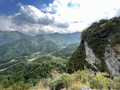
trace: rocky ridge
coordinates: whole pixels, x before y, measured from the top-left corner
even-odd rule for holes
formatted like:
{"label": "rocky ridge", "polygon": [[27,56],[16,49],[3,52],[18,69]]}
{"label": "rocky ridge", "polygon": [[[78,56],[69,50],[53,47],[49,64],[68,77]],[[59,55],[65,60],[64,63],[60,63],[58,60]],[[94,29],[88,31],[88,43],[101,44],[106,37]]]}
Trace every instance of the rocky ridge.
{"label": "rocky ridge", "polygon": [[84,30],[81,35],[81,42],[77,50],[74,52],[66,66],[66,71],[69,73],[71,73],[78,70],[84,70],[84,69],[91,73],[95,73],[100,71],[101,72],[108,72],[112,77],[120,75],[120,48],[119,50],[120,44],[120,20],[119,22],[120,17],[115,17],[108,20],[103,19],[98,22],[94,22],[91,26]]}

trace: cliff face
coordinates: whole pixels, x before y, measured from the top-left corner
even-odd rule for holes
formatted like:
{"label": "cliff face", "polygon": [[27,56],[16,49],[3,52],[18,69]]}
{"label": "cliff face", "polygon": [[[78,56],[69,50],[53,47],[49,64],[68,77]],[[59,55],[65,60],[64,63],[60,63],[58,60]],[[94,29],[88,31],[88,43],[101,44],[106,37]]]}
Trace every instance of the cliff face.
{"label": "cliff face", "polygon": [[98,22],[93,23],[92,25],[82,32],[81,38],[81,42],[80,45],[76,51],[74,52],[66,66],[66,71],[69,73],[71,73],[77,70],[84,70],[84,69],[91,73],[94,73],[99,71],[102,72],[107,71],[111,76],[115,76],[120,75],[120,17],[115,17],[109,20],[101,20]]}
{"label": "cliff face", "polygon": [[[120,60],[120,55],[116,54],[116,51],[115,53],[114,49],[111,48],[110,45],[107,45],[105,48],[104,58],[103,56],[106,66],[106,68],[110,74],[110,75],[115,76],[120,75],[120,65],[119,58]],[[86,55],[86,56],[85,60],[92,65],[92,67],[96,69],[98,71],[99,71],[95,65],[93,64],[97,64],[101,65],[101,63],[100,58],[99,60],[93,52],[92,49],[89,48],[87,44],[87,42],[84,42],[85,49]],[[91,69],[89,69],[84,66],[84,69],[91,73],[96,73]]]}
{"label": "cliff face", "polygon": [[109,46],[111,45],[107,45],[105,48],[104,58],[106,65],[106,67],[109,72],[112,76],[115,76],[120,75],[120,63],[119,58],[120,60],[120,55],[116,54],[116,52]]}

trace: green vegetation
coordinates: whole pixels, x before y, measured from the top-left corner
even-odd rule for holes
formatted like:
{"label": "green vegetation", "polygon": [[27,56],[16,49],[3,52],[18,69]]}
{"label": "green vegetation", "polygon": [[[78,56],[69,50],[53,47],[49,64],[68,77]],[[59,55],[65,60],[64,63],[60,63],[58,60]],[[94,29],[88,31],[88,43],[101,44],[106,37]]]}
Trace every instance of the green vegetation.
{"label": "green vegetation", "polygon": [[[68,61],[68,59],[73,52],[77,47],[80,44],[76,43],[66,46],[67,47],[59,50],[58,50],[61,45],[56,44],[56,43],[52,38],[47,35],[39,35],[37,36],[28,38],[24,38],[13,42],[0,45],[0,54],[1,58],[0,63],[1,61],[0,68],[0,83],[3,87],[8,89],[9,90],[16,90],[16,88],[22,88],[19,90],[26,89],[34,85],[40,81],[38,80],[46,77],[51,74],[50,73],[52,69],[58,70],[62,73],[65,69],[65,66]],[[21,86],[25,83],[25,85],[23,88],[18,85],[22,85]],[[60,50],[61,54],[57,56],[56,56]],[[37,52],[40,52],[37,54],[33,54]]]}
{"label": "green vegetation", "polygon": [[61,34],[57,33],[49,34],[50,37],[57,43],[62,46],[66,46],[70,44],[78,42],[79,44],[80,39],[79,41],[81,33],[82,32],[75,32],[77,33],[73,33],[69,34],[70,33],[66,34]]}
{"label": "green vegetation", "polygon": [[65,65],[67,62],[67,60],[56,57],[49,55],[43,55],[41,56],[37,59],[31,62],[29,61],[23,61],[13,65],[9,67],[5,70],[0,72],[0,81],[4,88],[6,88],[10,87],[10,86],[15,84],[16,85],[20,83],[22,80],[25,84],[26,82],[28,87],[33,86],[37,83],[38,83],[39,79],[44,78],[48,75],[49,75],[49,72],[53,69],[58,70],[62,72],[63,72]]}
{"label": "green vegetation", "polygon": [[87,64],[89,63],[85,60],[84,61],[85,57],[85,52],[84,47],[84,43],[81,43],[84,41],[82,40],[80,45],[70,58],[70,59],[66,66],[66,71],[69,73],[71,73],[78,70],[79,68],[79,70],[83,70],[84,68],[84,64],[88,65]]}
{"label": "green vegetation", "polygon": [[104,20],[106,19],[101,20],[98,22],[93,23],[92,25],[82,32],[81,37],[81,41],[80,45],[76,51],[74,52],[69,61],[67,65],[66,64],[66,68],[67,72],[71,73],[78,70],[84,70],[84,65],[88,68],[93,68],[86,62],[85,58],[86,58],[85,54],[84,45],[84,41],[86,41],[87,42],[89,46],[93,51],[96,55],[101,61],[102,62],[101,65],[95,65],[98,67],[99,71],[103,72],[106,71],[106,67],[105,63],[103,59],[105,50],[105,46],[109,44],[110,44],[110,46],[114,49],[115,49],[116,52],[120,54],[120,50],[118,48],[120,44],[120,27],[119,29],[120,23],[120,17],[115,17],[109,20]]}
{"label": "green vegetation", "polygon": [[9,31],[3,32],[5,31],[2,32],[1,30],[0,35],[0,44],[1,44],[14,41],[22,38],[27,38],[31,36],[27,35],[26,35],[20,32],[16,31]]}
{"label": "green vegetation", "polygon": [[17,61],[7,62],[9,63],[0,64],[0,69],[3,69],[15,64],[21,61],[15,60]]}
{"label": "green vegetation", "polygon": [[[30,87],[33,86],[39,82],[39,80],[48,76],[51,76],[50,73],[52,69],[57,70],[59,70],[61,73],[64,72],[66,63],[68,62],[68,59],[73,52],[77,47],[80,44],[76,43],[69,45],[65,48],[58,50],[60,45],[56,44],[56,42],[48,36],[46,35],[39,35],[34,37],[23,39],[18,40],[11,43],[7,43],[2,45],[0,45],[1,49],[1,54],[5,55],[6,56],[1,58],[5,58],[7,59],[7,63],[3,63],[5,60],[2,62],[2,60],[1,59],[2,64],[0,64],[0,69],[4,69],[0,71],[0,82],[3,87],[8,89],[9,90],[16,90],[16,88],[22,88],[19,90],[25,89],[25,90]],[[31,56],[33,55],[30,55],[35,52],[38,52],[38,50],[40,51],[41,50],[40,54]],[[23,88],[18,85],[21,85],[22,87],[23,83],[26,83],[24,87]],[[56,56],[60,50],[61,54],[57,56]],[[24,47],[24,51],[22,54],[21,52]],[[3,50],[5,54],[2,53]],[[29,61],[33,59],[35,60],[31,61]],[[14,61],[13,61],[10,60],[14,59]],[[28,53],[24,52],[27,51]],[[8,58],[13,57],[10,59]],[[12,61],[11,62],[8,62],[8,61]],[[32,46],[31,44],[32,42]],[[56,52],[53,52],[54,51]],[[52,56],[53,55],[55,56]],[[27,57],[24,57],[25,56]]]}
{"label": "green vegetation", "polygon": [[51,55],[58,57],[60,57],[64,59],[69,59],[70,57],[77,48],[79,45],[79,43],[74,43],[72,44],[71,44],[62,49],[56,51]]}
{"label": "green vegetation", "polygon": [[[66,45],[68,45],[74,42],[78,42],[79,40],[79,38],[78,38],[80,34],[80,31],[79,33],[67,34],[60,34],[56,33],[48,35],[40,35],[28,38],[24,38],[8,43],[7,43],[0,45],[0,64],[8,62],[12,60],[12,59],[19,60],[26,60],[26,56],[30,57],[31,55],[32,54],[38,52],[41,54],[46,54],[51,53],[57,50]],[[17,39],[16,33],[19,33],[17,32],[7,32],[3,34],[2,35],[6,34],[6,38],[7,37],[15,35],[14,38],[16,37]],[[70,56],[72,52],[71,50],[70,54],[68,51],[68,55]],[[65,44],[61,42],[65,42],[67,44]],[[23,36],[22,34],[19,35]],[[64,58],[66,57],[64,56],[63,56]],[[58,34],[58,38],[57,36]],[[75,39],[72,39],[73,38]]]}
{"label": "green vegetation", "polygon": [[48,90],[46,89],[55,90],[59,90],[65,88],[65,90],[78,90],[82,87],[84,86],[88,86],[93,89],[96,90],[100,89],[101,90],[119,90],[120,86],[120,76],[113,79],[111,79],[109,78],[109,74],[105,73],[100,73],[99,71],[96,75],[88,73],[87,71],[79,71],[79,70],[71,74],[66,73],[60,74],[59,75],[59,71],[53,70],[51,73],[51,77],[40,80],[39,84],[37,86],[36,84],[36,89],[33,86],[32,88],[34,89],[28,89],[30,90]]}
{"label": "green vegetation", "polygon": [[36,52],[45,53],[50,53],[59,49],[59,47],[53,39],[52,39],[47,35],[40,35],[38,36],[37,36],[29,38],[23,38],[19,40],[9,43],[7,43],[0,45],[0,63],[4,63],[10,61],[15,58],[16,60],[20,60],[24,59],[25,61],[25,56],[29,56],[34,53]]}

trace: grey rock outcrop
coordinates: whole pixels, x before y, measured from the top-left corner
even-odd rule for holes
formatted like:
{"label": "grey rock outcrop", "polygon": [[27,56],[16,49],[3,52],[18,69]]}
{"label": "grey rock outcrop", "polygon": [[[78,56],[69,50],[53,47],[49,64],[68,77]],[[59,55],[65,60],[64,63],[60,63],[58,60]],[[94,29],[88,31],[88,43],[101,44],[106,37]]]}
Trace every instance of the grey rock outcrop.
{"label": "grey rock outcrop", "polygon": [[100,65],[100,60],[96,57],[91,48],[89,48],[87,42],[85,40],[84,44],[85,48],[86,56],[85,60],[93,64],[94,63],[98,64],[99,63]]}
{"label": "grey rock outcrop", "polygon": [[[85,60],[89,63],[90,63],[93,68],[95,68],[99,73],[99,71],[95,65],[94,66],[94,62],[96,64],[100,64],[100,62],[101,64],[100,59],[97,58],[93,52],[91,48],[89,48],[87,42],[85,40],[84,44],[85,48],[86,56]],[[84,70],[88,70],[87,71],[92,73],[91,69],[88,69],[84,67],[86,69]],[[94,74],[94,73],[93,72],[93,74]]]}
{"label": "grey rock outcrop", "polygon": [[[115,51],[109,46],[111,45],[107,45],[105,48],[104,58],[103,58],[106,64],[106,67],[110,74],[110,75],[114,77],[115,76],[116,76],[120,75],[120,63],[119,58],[120,60],[120,55],[117,55]],[[91,48],[90,49],[87,43],[88,42],[84,42],[85,49],[86,55],[86,56],[85,60],[90,63],[92,67],[93,67],[98,71],[99,71],[95,65],[94,66],[94,62],[96,65],[97,63],[101,64],[101,63],[100,59],[97,58],[93,52]],[[89,69],[84,66],[84,69],[90,73],[94,73],[92,74],[96,73],[91,69]]]}
{"label": "grey rock outcrop", "polygon": [[111,45],[107,45],[105,48],[104,58],[107,68],[107,69],[112,76],[116,76],[120,75],[120,63],[118,59],[120,59],[120,55],[117,55],[115,51],[109,46]]}
{"label": "grey rock outcrop", "polygon": [[80,90],[93,90],[87,86],[85,86],[79,89]]}
{"label": "grey rock outcrop", "polygon": [[84,69],[88,72],[92,74],[93,74],[97,73],[92,70],[93,69],[88,69],[84,64]]}

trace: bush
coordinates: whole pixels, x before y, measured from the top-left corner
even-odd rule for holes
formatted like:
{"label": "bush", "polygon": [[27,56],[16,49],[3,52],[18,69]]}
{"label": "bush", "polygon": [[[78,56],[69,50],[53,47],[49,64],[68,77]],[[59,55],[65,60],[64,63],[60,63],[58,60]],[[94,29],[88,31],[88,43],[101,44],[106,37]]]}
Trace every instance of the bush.
{"label": "bush", "polygon": [[60,74],[59,76],[59,72],[55,71],[52,73],[52,79],[51,77],[50,85],[52,90],[55,88],[57,90],[59,90],[65,87],[67,87],[67,83],[66,85],[68,79],[70,79],[71,75],[66,73]]}

